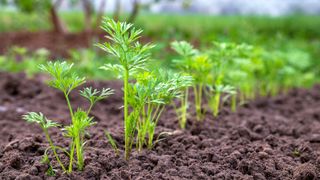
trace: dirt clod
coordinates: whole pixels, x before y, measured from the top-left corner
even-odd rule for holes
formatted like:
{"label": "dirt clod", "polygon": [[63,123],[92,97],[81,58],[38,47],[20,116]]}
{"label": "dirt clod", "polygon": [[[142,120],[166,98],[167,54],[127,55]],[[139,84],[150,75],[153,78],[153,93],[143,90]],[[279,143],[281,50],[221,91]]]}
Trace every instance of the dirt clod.
{"label": "dirt clod", "polygon": [[294,172],[293,179],[298,180],[314,180],[318,179],[317,172],[317,170],[315,166],[311,164],[307,163],[300,165],[294,169]]}

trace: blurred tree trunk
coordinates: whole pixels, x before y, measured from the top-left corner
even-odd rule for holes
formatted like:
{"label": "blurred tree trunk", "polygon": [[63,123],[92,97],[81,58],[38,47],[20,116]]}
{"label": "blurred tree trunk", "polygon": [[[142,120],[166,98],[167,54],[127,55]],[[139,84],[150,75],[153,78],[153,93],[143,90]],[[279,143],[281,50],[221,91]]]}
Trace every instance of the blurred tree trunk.
{"label": "blurred tree trunk", "polygon": [[97,15],[97,17],[95,25],[95,29],[97,32],[99,28],[103,19],[104,14],[105,10],[106,0],[101,0],[101,1]]}
{"label": "blurred tree trunk", "polygon": [[116,0],[115,8],[113,16],[113,19],[116,21],[120,20],[119,19],[121,8],[121,0]]}
{"label": "blurred tree trunk", "polygon": [[84,8],[84,13],[85,31],[87,32],[91,32],[92,30],[92,20],[93,8],[91,2],[90,4],[90,0],[82,0],[83,10]]}
{"label": "blurred tree trunk", "polygon": [[138,0],[133,0],[133,9],[128,19],[128,22],[132,23],[133,22],[134,22],[140,10],[140,1]]}
{"label": "blurred tree trunk", "polygon": [[54,32],[58,33],[63,34],[67,33],[67,29],[65,25],[60,18],[58,14],[57,9],[59,7],[63,0],[57,0],[55,3],[50,6],[49,10],[50,16],[50,20],[53,27]]}

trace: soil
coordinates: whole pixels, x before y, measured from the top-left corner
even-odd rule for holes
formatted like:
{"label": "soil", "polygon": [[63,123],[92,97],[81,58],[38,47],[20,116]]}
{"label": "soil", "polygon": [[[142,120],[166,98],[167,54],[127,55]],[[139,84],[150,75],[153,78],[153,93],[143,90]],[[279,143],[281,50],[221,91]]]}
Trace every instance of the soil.
{"label": "soil", "polygon": [[0,53],[3,54],[8,51],[8,49],[14,46],[24,47],[31,51],[34,51],[41,48],[45,48],[49,50],[53,56],[53,58],[59,58],[68,56],[68,50],[72,49],[85,48],[89,47],[92,43],[92,34],[83,32],[81,33],[76,33],[58,34],[54,32],[48,31],[42,31],[37,32],[8,32],[0,34]]}
{"label": "soil", "polygon": [[[311,89],[294,89],[287,94],[269,98],[260,98],[241,107],[236,113],[232,113],[228,107],[224,107],[219,117],[215,118],[208,112],[205,121],[198,124],[195,120],[195,112],[191,110],[186,130],[178,130],[178,123],[173,109],[169,107],[162,116],[157,128],[157,135],[161,132],[171,132],[166,138],[155,145],[152,150],[144,150],[139,153],[134,150],[129,161],[125,161],[123,157],[123,129],[121,104],[122,106],[121,82],[116,81],[100,82],[88,82],[88,84],[98,88],[109,87],[116,89],[116,94],[98,104],[91,112],[98,124],[91,128],[86,147],[84,172],[75,171],[70,175],[62,174],[60,169],[53,178],[45,174],[48,166],[40,163],[41,158],[48,145],[40,128],[36,125],[27,123],[21,119],[21,115],[29,111],[42,111],[46,116],[63,124],[69,124],[68,110],[62,95],[54,89],[49,88],[42,82],[43,78],[39,76],[32,80],[28,79],[22,74],[11,75],[13,74],[0,73],[0,179],[74,179],[78,180],[85,179],[214,179],[230,179],[261,180],[265,179],[286,180],[292,179],[303,180],[320,179],[320,86],[315,86]],[[68,142],[57,128],[50,131],[55,144],[66,147]],[[104,134],[106,128],[112,134],[120,149],[120,157],[116,155]],[[86,102],[76,94],[71,94],[71,101],[74,106],[85,106]],[[63,162],[67,164],[67,160],[63,158]],[[53,160],[54,166],[58,165]]]}
{"label": "soil", "polygon": [[[48,49],[53,59],[69,57],[69,51],[72,49],[77,49],[88,48],[92,46],[96,42],[101,40],[105,41],[106,39],[104,38],[106,34],[102,31],[96,32],[85,32],[73,33],[59,34],[54,32],[48,31],[44,31],[30,32],[27,31],[23,32],[12,32],[0,33],[0,54],[5,54],[13,46],[23,47],[28,49],[31,53],[36,50],[42,48]],[[143,42],[149,42],[153,39],[144,37],[140,40]]]}

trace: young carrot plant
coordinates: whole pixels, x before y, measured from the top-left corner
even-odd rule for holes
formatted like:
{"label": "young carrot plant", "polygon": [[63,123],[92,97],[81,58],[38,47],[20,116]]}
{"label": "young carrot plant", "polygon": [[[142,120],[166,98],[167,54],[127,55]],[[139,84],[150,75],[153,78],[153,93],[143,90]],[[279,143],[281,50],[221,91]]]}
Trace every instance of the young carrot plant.
{"label": "young carrot plant", "polygon": [[142,30],[134,28],[132,24],[117,22],[111,19],[106,19],[103,23],[102,27],[108,34],[107,38],[111,41],[98,45],[101,49],[109,53],[115,57],[119,60],[119,64],[106,64],[100,68],[107,70],[111,70],[119,75],[119,77],[123,79],[124,87],[123,89],[124,93],[124,119],[125,141],[125,158],[128,159],[131,151],[134,140],[134,135],[136,127],[137,122],[136,121],[136,114],[134,113],[129,114],[129,79],[135,74],[142,70],[146,70],[146,63],[149,59],[150,55],[150,50],[154,46],[149,44],[141,45],[138,41],[142,32]]}
{"label": "young carrot plant", "polygon": [[[182,59],[175,60],[173,61],[181,71],[187,74],[189,74],[191,68],[190,64],[191,66],[192,57],[196,55],[198,52],[197,50],[193,48],[193,46],[188,43],[184,41],[179,42],[175,41],[176,42],[171,43],[171,48],[175,50],[181,57],[182,55]],[[182,95],[180,99],[180,106],[179,108],[175,108],[176,110],[177,115],[179,119],[179,123],[181,128],[184,129],[187,121],[189,104],[189,89],[190,88],[186,87],[184,88],[184,92]]]}
{"label": "young carrot plant", "polygon": [[[136,147],[140,152],[145,145],[150,149],[154,144],[154,135],[156,127],[161,115],[164,110],[166,105],[172,102],[173,98],[180,97],[181,88],[191,85],[191,77],[178,74],[167,73],[163,71],[158,73],[149,71],[146,67],[147,63],[150,59],[150,51],[153,46],[149,44],[141,45],[138,41],[142,32],[142,30],[135,29],[132,24],[118,22],[108,19],[103,24],[103,29],[110,35],[106,37],[112,41],[97,45],[100,47],[100,48],[116,57],[119,61],[118,65],[110,64],[106,64],[100,68],[107,70],[112,70],[117,73],[119,77],[123,79],[124,87],[124,119],[125,141],[125,157],[128,161],[134,143],[136,143]],[[129,83],[129,79],[134,79],[134,83]]]}
{"label": "young carrot plant", "polygon": [[52,78],[48,83],[48,85],[61,91],[64,95],[70,114],[71,120],[71,124],[63,128],[63,134],[67,137],[71,138],[70,152],[65,154],[68,154],[69,158],[69,164],[68,169],[62,164],[58,155],[55,149],[59,149],[65,152],[67,151],[62,148],[54,145],[50,137],[47,129],[50,127],[55,127],[58,125],[45,117],[42,113],[31,112],[24,116],[24,119],[30,122],[36,122],[41,126],[45,133],[47,139],[54,154],[56,159],[65,173],[72,173],[73,168],[74,157],[76,153],[76,162],[78,170],[83,170],[84,164],[84,147],[85,145],[84,136],[87,132],[87,129],[91,126],[95,124],[92,117],[88,116],[91,110],[95,103],[107,97],[113,93],[113,90],[109,89],[103,89],[101,92],[95,89],[89,88],[84,88],[84,90],[79,93],[90,102],[90,108],[86,111],[79,108],[74,113],[69,97],[70,93],[76,88],[85,83],[85,78],[80,78],[76,73],[72,72],[72,64],[70,65],[65,62],[55,61],[57,62],[49,62],[44,65],[40,65],[40,69],[45,72],[49,74]]}
{"label": "young carrot plant", "polygon": [[[194,96],[197,120],[201,121],[204,117],[205,112],[203,108],[203,104],[202,100],[204,96],[203,92],[208,82],[213,66],[213,64],[207,55],[201,54],[198,50],[194,49],[192,45],[184,41],[179,42],[173,42],[171,45],[174,50],[183,57],[181,59],[177,59],[173,61],[183,72],[188,74],[192,76],[194,80],[193,87]],[[187,111],[188,105],[188,99],[189,91],[187,88],[181,101],[181,108],[183,113]],[[183,114],[181,121],[183,122],[181,127],[184,128],[185,124],[186,114]]]}
{"label": "young carrot plant", "polygon": [[[52,140],[49,134],[48,129],[54,127],[58,127],[59,125],[59,124],[48,119],[41,113],[31,112],[27,113],[29,114],[23,115],[23,119],[30,123],[35,123],[39,124],[45,135],[46,139],[49,143],[50,148],[53,152],[55,158],[60,166],[64,172],[68,172],[67,171],[64,165],[61,161],[60,158],[57,153],[57,147],[54,145]],[[50,163],[48,158],[46,158],[46,163]],[[47,156],[46,152],[44,156],[47,157]],[[50,164],[50,169],[52,169],[51,165]]]}
{"label": "young carrot plant", "polygon": [[117,145],[115,141],[112,137],[108,131],[105,131],[105,134],[109,142],[114,150],[117,156],[118,154],[119,156],[119,150]]}
{"label": "young carrot plant", "polygon": [[141,151],[145,143],[150,150],[154,146],[154,135],[156,127],[160,117],[166,106],[172,102],[174,98],[179,98],[181,95],[181,87],[191,86],[192,81],[192,77],[183,75],[179,73],[168,73],[164,71],[160,71],[156,73],[154,72],[151,73],[147,72],[138,75],[136,83],[131,85],[130,91],[133,96],[130,99],[130,104],[134,110],[132,111],[137,111],[138,116],[137,125],[137,130],[136,145],[138,150]]}
{"label": "young carrot plant", "polygon": [[[234,97],[236,93],[235,88],[229,85],[222,85],[218,84],[220,85],[210,86],[209,89],[209,105],[212,110],[214,116],[217,116],[219,113],[220,109],[220,105],[222,100],[221,96],[224,95],[225,95],[223,99],[224,99],[224,101],[230,96]],[[235,103],[234,101],[233,103]]]}

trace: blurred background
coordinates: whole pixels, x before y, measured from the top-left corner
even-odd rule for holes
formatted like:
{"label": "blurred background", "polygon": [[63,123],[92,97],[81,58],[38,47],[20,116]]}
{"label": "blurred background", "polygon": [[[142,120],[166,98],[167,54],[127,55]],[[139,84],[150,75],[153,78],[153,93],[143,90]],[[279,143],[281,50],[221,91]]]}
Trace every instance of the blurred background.
{"label": "blurred background", "polygon": [[112,61],[112,58],[97,49],[94,44],[104,39],[105,34],[100,27],[104,15],[117,20],[130,22],[144,30],[142,42],[153,42],[157,45],[153,53],[153,57],[159,66],[170,67],[170,61],[177,56],[170,48],[170,42],[177,40],[183,40],[191,42],[194,46],[200,49],[208,49],[213,41],[239,44],[243,43],[262,48],[267,52],[279,51],[293,55],[295,61],[308,61],[309,65],[306,69],[315,73],[315,77],[318,77],[320,64],[320,0],[199,0],[0,0],[0,71],[25,72],[31,76],[38,72],[36,65],[48,60],[67,60],[75,63],[83,74],[95,79],[108,78],[106,75],[96,71],[96,68],[107,61]]}

